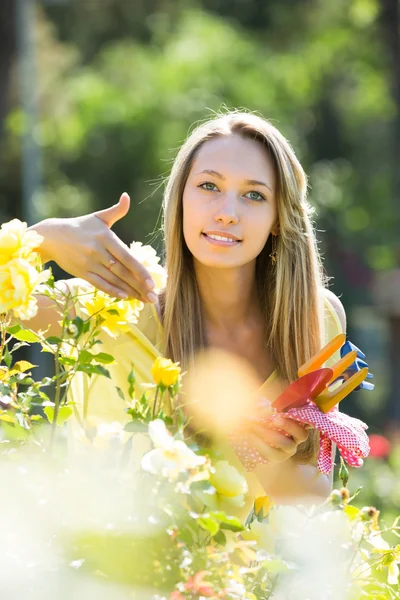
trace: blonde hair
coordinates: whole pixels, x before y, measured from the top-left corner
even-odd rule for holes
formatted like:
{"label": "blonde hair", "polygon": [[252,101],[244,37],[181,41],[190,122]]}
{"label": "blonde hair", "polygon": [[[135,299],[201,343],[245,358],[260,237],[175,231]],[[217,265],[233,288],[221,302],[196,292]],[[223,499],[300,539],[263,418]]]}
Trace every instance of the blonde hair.
{"label": "blonde hair", "polygon": [[[279,226],[277,245],[278,259],[275,266],[270,259],[272,235],[256,260],[256,275],[259,298],[265,319],[265,341],[269,348],[279,377],[290,383],[297,377],[297,368],[321,348],[323,337],[323,322],[319,289],[323,283],[322,270],[313,229],[310,220],[310,207],[307,201],[307,178],[289,142],[270,122],[252,113],[234,111],[214,117],[198,126],[189,136],[178,152],[166,187],[163,206],[164,214],[165,256],[168,279],[167,286],[160,299],[165,337],[165,354],[186,369],[192,365],[195,356],[206,344],[199,293],[191,254],[184,241],[182,200],[184,188],[193,162],[202,146],[209,140],[218,136],[237,134],[261,143],[272,160],[276,171],[276,197]],[[297,449],[296,460],[305,463],[315,462],[318,445],[318,432],[313,430],[308,440]]]}

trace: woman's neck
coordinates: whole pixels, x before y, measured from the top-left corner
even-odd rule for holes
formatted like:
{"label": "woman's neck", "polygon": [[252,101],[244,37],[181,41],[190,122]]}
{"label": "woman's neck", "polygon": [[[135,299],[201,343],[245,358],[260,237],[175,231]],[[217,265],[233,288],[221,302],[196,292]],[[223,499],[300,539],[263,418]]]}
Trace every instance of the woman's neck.
{"label": "woman's neck", "polygon": [[195,263],[196,277],[202,304],[206,328],[219,332],[228,334],[235,330],[248,327],[260,318],[261,313],[257,293],[255,275],[255,263],[235,269],[208,268]]}

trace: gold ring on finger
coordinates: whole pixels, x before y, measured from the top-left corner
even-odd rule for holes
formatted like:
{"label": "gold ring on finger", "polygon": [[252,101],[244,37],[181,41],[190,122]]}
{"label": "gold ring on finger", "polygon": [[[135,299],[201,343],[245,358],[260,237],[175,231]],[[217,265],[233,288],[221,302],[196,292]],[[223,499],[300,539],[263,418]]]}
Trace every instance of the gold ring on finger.
{"label": "gold ring on finger", "polygon": [[113,258],[109,258],[111,259],[109,260],[107,268],[110,269],[111,269],[111,268],[116,262],[117,261]]}

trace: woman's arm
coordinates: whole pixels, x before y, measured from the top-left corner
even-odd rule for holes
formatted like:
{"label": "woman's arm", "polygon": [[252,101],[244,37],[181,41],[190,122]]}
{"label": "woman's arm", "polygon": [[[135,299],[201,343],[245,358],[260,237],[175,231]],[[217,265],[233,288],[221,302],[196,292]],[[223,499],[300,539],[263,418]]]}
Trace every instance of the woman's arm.
{"label": "woman's arm", "polygon": [[[158,299],[151,291],[154,283],[149,273],[132,255],[129,249],[110,229],[115,222],[125,216],[129,208],[129,196],[123,193],[118,204],[108,209],[79,217],[66,219],[47,219],[29,228],[42,236],[43,241],[38,250],[43,262],[54,261],[65,271],[114,297],[127,298],[137,298],[144,302],[154,302]],[[57,335],[60,331],[60,316],[54,301],[39,293],[37,297],[39,310],[36,316],[29,321],[25,321],[26,325],[35,331],[48,329],[50,335]],[[60,291],[59,301],[62,304],[68,291],[67,281],[60,281],[56,283]],[[74,316],[73,304],[71,301],[71,316]]]}

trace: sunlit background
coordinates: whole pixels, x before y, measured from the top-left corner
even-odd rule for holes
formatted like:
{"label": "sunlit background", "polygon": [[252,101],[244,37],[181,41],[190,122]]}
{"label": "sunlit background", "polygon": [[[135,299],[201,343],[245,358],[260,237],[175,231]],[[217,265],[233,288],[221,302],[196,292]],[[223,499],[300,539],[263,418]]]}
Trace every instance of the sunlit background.
{"label": "sunlit background", "polygon": [[17,217],[32,223],[47,217],[74,217],[115,203],[123,190],[132,197],[131,213],[114,228],[124,241],[139,240],[160,247],[160,209],[164,177],[168,174],[175,152],[194,123],[227,106],[260,111],[289,138],[309,176],[311,200],[316,209],[318,236],[332,290],[340,296],[347,311],[349,338],[365,351],[376,385],[374,393],[358,392],[344,402],[341,409],[368,422],[369,433],[387,436],[395,451],[378,449],[384,458],[375,473],[373,458],[355,477],[369,489],[371,502],[386,502],[388,509],[400,506],[399,460],[395,442],[400,440],[400,53],[399,0],[279,0],[2,0],[0,7],[0,222]]}

